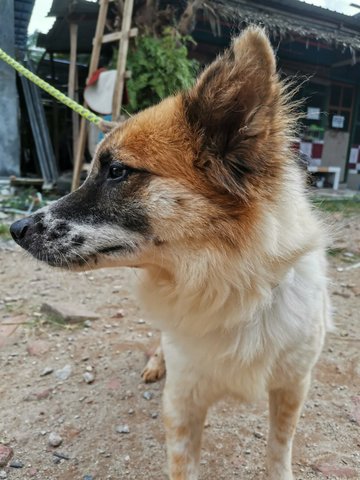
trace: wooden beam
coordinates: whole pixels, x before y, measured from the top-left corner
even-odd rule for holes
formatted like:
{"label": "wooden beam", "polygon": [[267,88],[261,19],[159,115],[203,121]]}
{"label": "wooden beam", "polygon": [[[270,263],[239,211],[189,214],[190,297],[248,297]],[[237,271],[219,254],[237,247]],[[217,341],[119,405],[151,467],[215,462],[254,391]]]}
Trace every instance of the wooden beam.
{"label": "wooden beam", "polygon": [[[107,34],[103,35],[102,40],[103,44],[115,41],[120,41],[123,35],[122,31],[117,31]],[[138,28],[134,28],[130,29],[129,34],[129,38],[136,37],[138,34]]]}
{"label": "wooden beam", "polygon": [[[76,81],[77,73],[76,68],[77,70],[77,49],[78,27],[78,23],[71,22],[69,26],[70,28],[70,64],[69,68],[68,91],[68,96],[72,99],[76,100],[75,97]],[[79,131],[78,118],[78,114],[73,111],[72,114],[72,126],[73,148],[73,159],[74,159],[77,146],[78,137]]]}
{"label": "wooden beam", "polygon": [[[102,42],[102,39],[104,32],[109,2],[109,0],[101,0],[96,29],[89,69],[88,78],[90,78],[93,72],[97,70],[99,61]],[[83,163],[87,133],[86,128],[86,120],[82,117],[80,125],[80,130],[74,163],[73,177],[72,182],[72,191],[79,187],[80,180],[80,176]]]}
{"label": "wooden beam", "polygon": [[95,36],[93,42],[93,46],[89,70],[88,79],[92,74],[93,72],[97,70],[99,61],[102,42],[103,35],[106,22],[109,0],[101,0],[96,29]]}
{"label": "wooden beam", "polygon": [[68,96],[74,100],[75,88],[76,67],[77,53],[77,40],[78,24],[71,22],[69,26],[70,30],[70,64],[69,68],[68,89]]}
{"label": "wooden beam", "polygon": [[80,131],[78,139],[78,143],[77,147],[75,160],[74,164],[73,175],[71,190],[72,191],[76,190],[79,186],[80,182],[80,176],[83,164],[83,159],[85,151],[86,139],[87,132],[86,128],[87,126],[86,119],[82,117],[80,124]]}
{"label": "wooden beam", "polygon": [[112,121],[115,121],[119,118],[121,109],[125,80],[126,65],[129,42],[131,24],[134,0],[125,0],[121,30],[122,34],[119,47],[117,63],[117,76],[114,90],[112,106]]}

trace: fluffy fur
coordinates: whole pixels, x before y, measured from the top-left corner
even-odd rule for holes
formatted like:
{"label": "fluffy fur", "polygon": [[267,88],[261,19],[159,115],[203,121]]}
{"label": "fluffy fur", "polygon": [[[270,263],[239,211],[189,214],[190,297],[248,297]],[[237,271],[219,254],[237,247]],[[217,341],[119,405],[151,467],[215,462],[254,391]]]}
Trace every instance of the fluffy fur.
{"label": "fluffy fur", "polygon": [[[166,427],[170,480],[197,480],[202,429],[208,407],[225,395],[232,395],[248,403],[268,393],[270,406],[270,428],[268,446],[268,478],[272,480],[292,480],[291,449],[296,425],[309,384],[311,371],[321,351],[328,322],[328,304],[323,231],[306,198],[304,179],[290,146],[295,117],[286,89],[276,73],[275,56],[262,29],[249,28],[233,42],[232,48],[206,69],[190,91],[174,96],[132,118],[109,133],[99,147],[89,177],[79,190],[13,228],[14,239],[35,256],[56,266],[81,269],[109,266],[132,266],[142,268],[138,297],[163,333],[162,342],[167,372],[164,400],[164,419]],[[154,379],[163,372],[162,352],[159,347],[156,359],[145,371],[145,378]]]}

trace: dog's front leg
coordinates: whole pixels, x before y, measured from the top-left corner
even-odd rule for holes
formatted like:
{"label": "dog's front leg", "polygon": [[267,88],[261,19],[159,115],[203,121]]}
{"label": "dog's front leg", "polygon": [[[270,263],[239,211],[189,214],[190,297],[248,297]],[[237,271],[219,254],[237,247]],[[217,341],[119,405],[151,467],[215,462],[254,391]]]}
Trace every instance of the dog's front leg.
{"label": "dog's front leg", "polygon": [[[166,433],[169,473],[170,480],[197,480],[199,466],[202,432],[208,406],[205,402],[200,402],[194,387],[187,388],[188,378],[179,376],[175,377],[169,372],[170,382],[167,378],[164,394],[164,421]],[[188,372],[191,377],[193,372]]]}
{"label": "dog's front leg", "polygon": [[292,444],[298,420],[308,389],[310,382],[310,376],[294,384],[286,387],[273,390],[269,392],[270,426],[268,444],[268,476],[269,480],[293,480],[291,464],[292,450]]}

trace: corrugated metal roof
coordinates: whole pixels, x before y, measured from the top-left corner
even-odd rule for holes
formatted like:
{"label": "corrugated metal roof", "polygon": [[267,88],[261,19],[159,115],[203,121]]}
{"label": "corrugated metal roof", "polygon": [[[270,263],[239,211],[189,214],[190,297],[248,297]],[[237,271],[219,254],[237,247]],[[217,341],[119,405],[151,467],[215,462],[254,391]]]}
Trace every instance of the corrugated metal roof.
{"label": "corrugated metal roof", "polygon": [[15,37],[15,44],[18,49],[23,50],[26,48],[27,36],[27,32],[28,26],[32,12],[34,6],[35,0],[14,0],[14,15]]}
{"label": "corrugated metal roof", "polygon": [[47,34],[39,34],[37,42],[37,46],[45,48],[49,52],[68,52],[70,49],[70,40],[69,25],[70,21],[75,21],[78,25],[77,53],[90,53],[92,49],[92,41],[95,35],[96,23],[99,10],[99,3],[91,2],[84,0],[54,0],[47,16],[51,17],[56,16],[56,20],[52,27]]}
{"label": "corrugated metal roof", "polygon": [[301,37],[312,38],[332,45],[337,48],[347,48],[360,51],[360,18],[349,16],[320,7],[302,2],[298,0],[264,0],[260,1],[248,0],[209,0],[213,6],[217,5],[217,12],[221,17],[246,23],[256,23],[265,26],[272,35],[282,37],[297,35]]}
{"label": "corrugated metal roof", "polygon": [[66,17],[70,14],[93,14],[97,16],[99,9],[99,4],[95,2],[90,2],[86,0],[53,0],[52,5],[48,14],[49,17]]}

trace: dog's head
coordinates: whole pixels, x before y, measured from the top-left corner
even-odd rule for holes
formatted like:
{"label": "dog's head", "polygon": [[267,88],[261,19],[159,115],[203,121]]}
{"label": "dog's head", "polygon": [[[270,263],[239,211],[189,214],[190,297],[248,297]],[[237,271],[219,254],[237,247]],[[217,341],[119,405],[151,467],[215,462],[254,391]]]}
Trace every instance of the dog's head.
{"label": "dog's head", "polygon": [[37,258],[55,266],[71,268],[94,268],[106,266],[142,266],[152,262],[161,262],[164,252],[180,244],[193,251],[206,245],[214,245],[221,239],[222,248],[239,247],[251,237],[252,226],[259,214],[259,203],[273,202],[284,165],[288,147],[287,133],[291,123],[281,85],[276,73],[274,53],[263,31],[256,28],[250,28],[234,41],[230,49],[207,68],[190,91],[171,97],[131,118],[111,131],[99,146],[88,178],[80,188],[46,208],[12,225],[11,232],[16,242]]}

